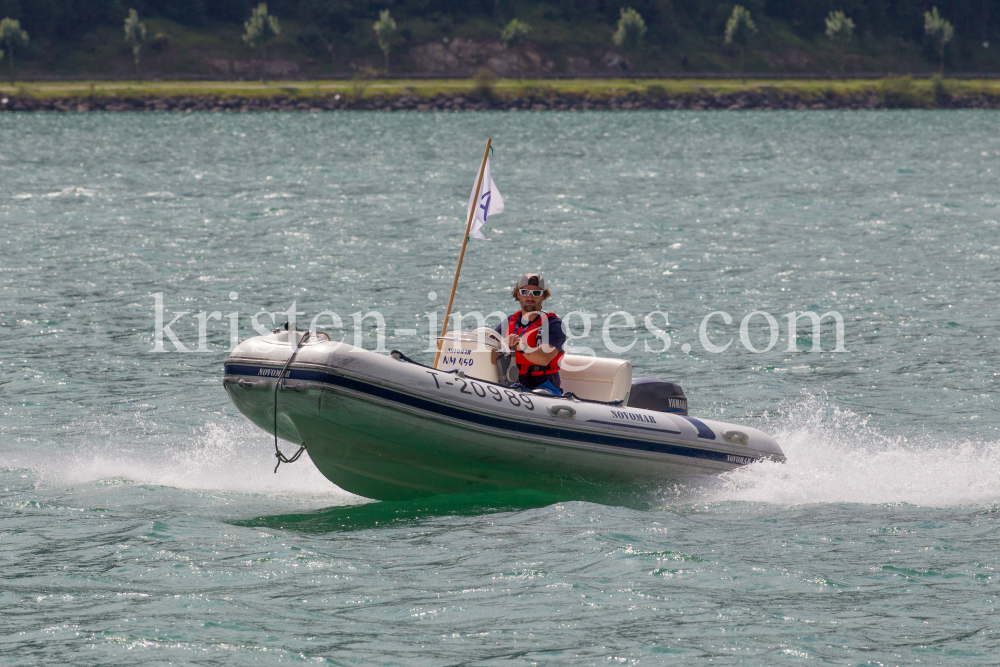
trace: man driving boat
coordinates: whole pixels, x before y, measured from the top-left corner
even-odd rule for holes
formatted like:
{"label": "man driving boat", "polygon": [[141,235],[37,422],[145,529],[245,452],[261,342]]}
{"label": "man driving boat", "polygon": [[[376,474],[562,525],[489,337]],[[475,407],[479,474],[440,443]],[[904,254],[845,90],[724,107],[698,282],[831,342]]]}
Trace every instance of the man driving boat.
{"label": "man driving boat", "polygon": [[552,295],[545,285],[544,279],[539,273],[523,274],[512,292],[512,297],[520,304],[520,309],[494,328],[506,341],[511,350],[515,351],[519,383],[530,390],[541,389],[555,395],[562,395],[559,374],[559,363],[564,355],[563,349],[566,339],[561,320],[556,314],[542,312],[542,303]]}

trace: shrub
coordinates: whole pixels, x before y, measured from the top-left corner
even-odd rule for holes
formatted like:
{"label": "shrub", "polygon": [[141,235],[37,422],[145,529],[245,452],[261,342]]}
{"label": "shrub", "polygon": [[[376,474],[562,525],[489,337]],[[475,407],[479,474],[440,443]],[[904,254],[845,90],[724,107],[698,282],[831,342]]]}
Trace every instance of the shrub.
{"label": "shrub", "polygon": [[497,75],[491,70],[487,68],[481,68],[476,73],[473,78],[475,85],[475,91],[478,96],[485,99],[493,99],[495,95],[495,87],[497,80]]}
{"label": "shrub", "polygon": [[940,68],[939,73],[943,74],[945,46],[954,38],[954,27],[949,21],[941,17],[936,6],[929,12],[925,12],[925,33],[933,38],[939,47],[940,55]]}
{"label": "shrub", "polygon": [[844,75],[845,65],[845,59],[844,52],[853,35],[855,25],[852,19],[846,16],[842,10],[831,11],[825,20],[825,35],[837,45],[840,56],[840,65],[842,79]]}
{"label": "shrub", "polygon": [[914,84],[912,76],[903,77],[886,77],[879,82],[879,96],[882,103],[889,108],[919,108],[927,105],[923,94]]}
{"label": "shrub", "polygon": [[647,31],[646,23],[640,14],[631,7],[621,7],[620,12],[620,17],[617,25],[617,29],[613,36],[613,43],[622,50],[633,51],[638,49]]}
{"label": "shrub", "polygon": [[170,44],[169,36],[158,32],[154,36],[149,42],[150,49],[157,52],[162,52],[169,48]]}
{"label": "shrub", "polygon": [[[514,17],[501,32],[501,38],[504,48],[515,47],[522,42],[529,33],[531,29],[530,25]],[[515,49],[515,68],[520,79],[520,52]]]}
{"label": "shrub", "polygon": [[242,36],[243,41],[252,49],[260,48],[262,60],[261,71],[261,80],[265,80],[267,56],[266,50],[267,44],[274,40],[280,33],[280,25],[278,19],[274,16],[269,14],[266,3],[262,2],[253,9],[250,17],[244,24],[244,32]]}
{"label": "shrub", "polygon": [[370,68],[361,68],[353,74],[351,81],[351,89],[350,98],[352,102],[358,102],[362,100],[371,80],[377,75],[376,71]]}
{"label": "shrub", "polygon": [[129,9],[129,13],[124,23],[125,40],[129,45],[133,54],[136,74],[140,74],[140,55],[141,48],[146,39],[146,28],[144,23],[140,22],[138,14],[135,9]]}
{"label": "shrub", "polygon": [[935,102],[942,104],[950,102],[953,94],[953,87],[939,74],[935,74],[931,80],[931,89]]}
{"label": "shrub", "polygon": [[11,86],[14,84],[14,54],[15,48],[19,48],[25,45],[30,40],[27,32],[21,29],[19,21],[8,17],[0,20],[0,57],[6,56],[9,62]]}
{"label": "shrub", "polygon": [[745,82],[744,57],[745,51],[758,31],[749,11],[740,5],[735,5],[732,13],[727,21],[724,33],[724,45],[734,45],[738,50],[740,57],[740,73]]}
{"label": "shrub", "polygon": [[518,45],[529,33],[531,29],[530,25],[514,17],[501,31],[501,39],[505,48]]}
{"label": "shrub", "polygon": [[667,95],[666,89],[662,85],[658,84],[651,84],[645,88],[645,93],[647,97],[654,98],[661,98]]}
{"label": "shrub", "polygon": [[397,28],[396,21],[391,17],[389,9],[380,11],[379,20],[372,25],[375,33],[380,50],[383,52],[385,60],[385,70],[388,74],[389,66],[389,56],[392,44],[391,39],[393,34]]}

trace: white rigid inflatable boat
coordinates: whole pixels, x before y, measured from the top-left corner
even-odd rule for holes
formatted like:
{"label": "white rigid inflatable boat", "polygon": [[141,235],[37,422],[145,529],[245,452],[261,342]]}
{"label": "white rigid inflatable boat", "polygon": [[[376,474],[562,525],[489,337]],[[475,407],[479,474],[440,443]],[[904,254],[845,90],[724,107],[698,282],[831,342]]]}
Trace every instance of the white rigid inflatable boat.
{"label": "white rigid inflatable boat", "polygon": [[[699,475],[719,473],[763,459],[784,461],[782,450],[770,436],[756,429],[687,416],[687,400],[674,384],[633,378],[628,361],[565,355],[560,376],[568,396],[558,397],[498,383],[497,358],[507,350],[493,330],[481,329],[471,334],[448,334],[437,369],[419,364],[395,351],[390,357],[332,340],[325,334],[282,331],[242,341],[225,362],[224,385],[238,410],[265,431],[297,445],[305,445],[313,463],[331,482],[354,494],[380,500],[402,500],[434,495],[521,489],[531,489],[579,499],[612,497],[624,489],[657,487]],[[662,396],[667,385],[678,390]]]}

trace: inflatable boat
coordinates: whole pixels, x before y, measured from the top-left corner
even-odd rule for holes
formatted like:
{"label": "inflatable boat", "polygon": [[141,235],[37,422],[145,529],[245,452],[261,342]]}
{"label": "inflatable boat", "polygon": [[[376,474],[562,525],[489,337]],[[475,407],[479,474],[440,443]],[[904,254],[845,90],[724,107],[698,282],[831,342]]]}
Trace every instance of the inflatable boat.
{"label": "inflatable boat", "polygon": [[[313,463],[328,479],[346,491],[372,499],[401,500],[441,494],[459,494],[512,489],[531,489],[579,499],[607,497],[626,489],[657,487],[696,476],[715,474],[764,459],[785,460],[779,445],[768,435],[756,429],[688,416],[686,396],[676,384],[649,378],[633,378],[629,361],[566,354],[561,363],[562,396],[530,391],[518,384],[504,341],[490,328],[444,335],[438,367],[422,365],[397,352],[384,355],[332,340],[323,332],[278,331],[243,341],[225,361],[224,386],[238,410],[262,429],[278,438],[306,448]],[[279,461],[290,460],[278,450]]]}

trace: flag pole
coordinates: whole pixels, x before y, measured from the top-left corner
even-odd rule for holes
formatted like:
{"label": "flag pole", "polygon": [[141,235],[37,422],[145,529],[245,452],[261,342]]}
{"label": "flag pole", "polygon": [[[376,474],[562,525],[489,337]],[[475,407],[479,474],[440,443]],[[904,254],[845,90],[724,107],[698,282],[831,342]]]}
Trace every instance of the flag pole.
{"label": "flag pole", "polygon": [[[455,273],[452,287],[440,336],[446,336],[448,323],[454,299],[472,224],[478,204],[478,196],[480,192],[487,160],[489,155],[492,139],[488,138],[473,196],[476,200],[470,210],[462,246]],[[437,350],[433,366],[436,368],[441,355],[441,342],[440,339],[437,343]]]}

